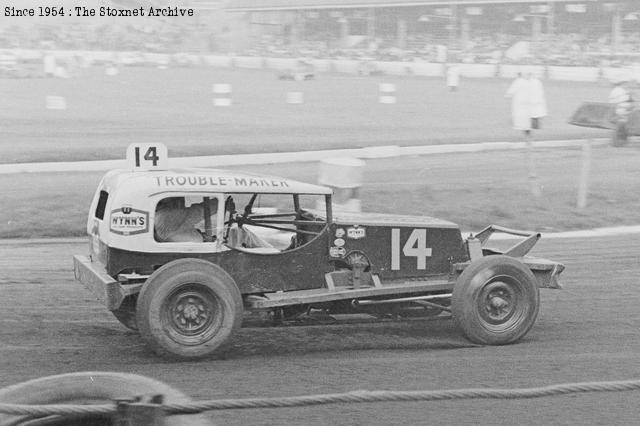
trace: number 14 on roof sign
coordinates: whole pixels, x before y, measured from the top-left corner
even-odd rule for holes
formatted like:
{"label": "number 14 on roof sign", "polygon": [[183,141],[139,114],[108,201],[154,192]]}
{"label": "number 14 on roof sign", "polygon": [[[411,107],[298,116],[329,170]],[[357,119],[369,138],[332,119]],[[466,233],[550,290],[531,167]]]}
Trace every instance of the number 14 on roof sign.
{"label": "number 14 on roof sign", "polygon": [[126,155],[127,167],[133,171],[162,170],[168,169],[168,152],[166,146],[161,143],[135,143],[128,146]]}

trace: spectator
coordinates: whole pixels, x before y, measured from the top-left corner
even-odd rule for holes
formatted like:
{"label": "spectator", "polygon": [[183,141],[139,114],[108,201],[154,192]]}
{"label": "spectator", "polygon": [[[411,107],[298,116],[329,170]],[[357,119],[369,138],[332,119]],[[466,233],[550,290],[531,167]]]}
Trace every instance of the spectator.
{"label": "spectator", "polygon": [[540,120],[547,115],[546,101],[542,84],[539,79],[538,80],[529,69],[523,78],[521,72],[508,89],[506,96],[512,98],[512,117],[514,129],[523,131],[528,140],[532,129],[539,129],[541,124]]}
{"label": "spectator", "polygon": [[449,64],[446,69],[446,80],[449,90],[453,92],[457,91],[460,79],[460,72],[459,65],[455,64]]}
{"label": "spectator", "polygon": [[619,78],[614,81],[614,87],[609,95],[609,103],[610,103],[615,105],[615,127],[612,144],[615,146],[622,146],[626,144],[628,140],[628,132],[627,127],[628,117],[633,107],[633,98],[631,92],[628,90],[626,82],[623,78]]}
{"label": "spectator", "polygon": [[547,115],[546,104],[542,83],[534,76],[531,70],[527,70],[524,79],[520,73],[507,92],[507,96],[512,98],[512,111],[513,125],[515,129],[523,131],[527,148],[529,179],[532,195],[538,199],[541,195],[541,188],[537,182],[537,176],[531,140],[531,130],[540,128],[540,122],[541,118]]}

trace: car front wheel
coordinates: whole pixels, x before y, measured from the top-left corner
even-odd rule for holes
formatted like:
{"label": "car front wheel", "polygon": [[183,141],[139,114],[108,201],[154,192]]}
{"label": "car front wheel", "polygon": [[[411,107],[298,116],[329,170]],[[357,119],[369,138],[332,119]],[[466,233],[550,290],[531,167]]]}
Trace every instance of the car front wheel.
{"label": "car front wheel", "polygon": [[137,302],[137,323],[142,337],[157,354],[168,358],[189,359],[199,358],[222,352],[235,332],[240,327],[243,313],[243,306],[240,292],[232,278],[218,266],[200,259],[182,259],[171,262],[157,270],[144,285]]}
{"label": "car front wheel", "polygon": [[539,309],[539,292],[536,279],[530,269],[517,259],[501,255],[490,255],[482,258],[470,264],[457,279],[452,296],[452,312],[455,322],[469,340],[479,344],[498,345],[513,343],[522,338],[531,328],[536,320]]}

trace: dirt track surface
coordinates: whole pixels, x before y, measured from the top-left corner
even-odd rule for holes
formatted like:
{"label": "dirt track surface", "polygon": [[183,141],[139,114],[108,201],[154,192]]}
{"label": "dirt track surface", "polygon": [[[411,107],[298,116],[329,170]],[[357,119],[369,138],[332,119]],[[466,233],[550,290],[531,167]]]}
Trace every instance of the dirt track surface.
{"label": "dirt track surface", "polygon": [[[452,321],[444,318],[395,323],[242,329],[229,358],[189,363],[171,363],[160,360],[147,350],[136,334],[123,328],[73,277],[71,255],[86,253],[86,244],[71,243],[57,244],[0,243],[0,387],[42,376],[68,372],[92,370],[131,372],[155,378],[181,389],[195,399],[273,397],[345,392],[355,390],[436,390],[478,387],[503,388],[532,387],[571,382],[640,379],[640,334],[637,329],[640,324],[640,238],[622,238],[542,240],[532,253],[567,264],[562,277],[564,291],[541,290],[541,310],[536,325],[521,343],[503,347],[485,347],[468,344],[454,328]],[[343,404],[297,408],[210,412],[212,420],[221,425],[336,424],[340,425],[445,424],[638,424],[637,391],[549,397],[527,400],[478,400],[418,403]]]}

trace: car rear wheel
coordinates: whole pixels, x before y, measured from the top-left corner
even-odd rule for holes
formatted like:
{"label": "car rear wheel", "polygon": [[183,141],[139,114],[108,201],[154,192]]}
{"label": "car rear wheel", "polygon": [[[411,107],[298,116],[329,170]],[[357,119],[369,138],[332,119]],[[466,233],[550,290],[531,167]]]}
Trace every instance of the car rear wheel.
{"label": "car rear wheel", "polygon": [[137,301],[137,322],[141,335],[152,349],[159,355],[170,358],[185,359],[201,358],[216,353],[221,353],[242,322],[243,306],[240,292],[232,278],[218,266],[206,261],[197,259],[180,259],[165,265],[152,274],[143,287]]}
{"label": "car rear wheel", "polygon": [[539,309],[539,291],[535,276],[523,263],[511,257],[500,255],[493,255],[484,257],[472,263],[465,269],[456,282],[452,296],[452,312],[455,322],[469,340],[480,344],[499,345],[513,343],[522,338],[531,328],[536,320]]}

